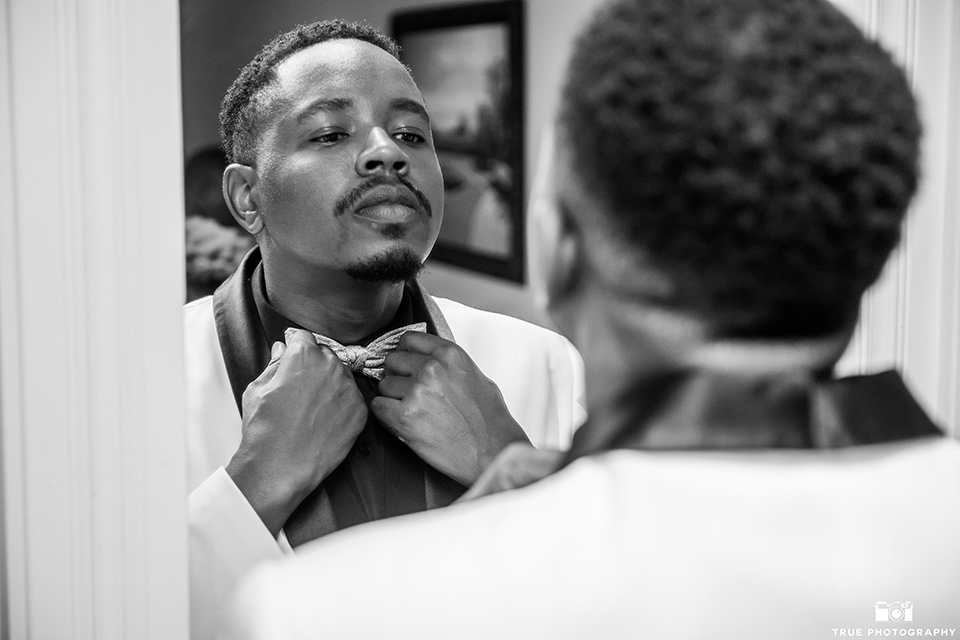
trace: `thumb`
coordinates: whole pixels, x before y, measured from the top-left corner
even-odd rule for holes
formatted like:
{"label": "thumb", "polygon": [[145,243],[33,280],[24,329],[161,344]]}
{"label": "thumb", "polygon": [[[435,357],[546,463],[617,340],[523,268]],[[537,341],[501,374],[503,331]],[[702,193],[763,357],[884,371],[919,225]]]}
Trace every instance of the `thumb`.
{"label": "thumb", "polygon": [[282,341],[278,341],[273,343],[271,350],[271,357],[269,362],[268,367],[277,363],[282,357],[286,350],[286,345]]}
{"label": "thumb", "polygon": [[255,394],[257,390],[261,389],[267,385],[273,380],[277,373],[281,359],[287,347],[281,342],[276,342],[272,345],[271,352],[271,359],[260,374],[250,383],[244,391],[242,397],[242,404],[246,407],[249,394]]}
{"label": "thumb", "polygon": [[271,359],[256,380],[262,381],[266,381],[273,378],[276,373],[282,357],[286,350],[286,345],[282,342],[277,342],[273,343],[271,350]]}

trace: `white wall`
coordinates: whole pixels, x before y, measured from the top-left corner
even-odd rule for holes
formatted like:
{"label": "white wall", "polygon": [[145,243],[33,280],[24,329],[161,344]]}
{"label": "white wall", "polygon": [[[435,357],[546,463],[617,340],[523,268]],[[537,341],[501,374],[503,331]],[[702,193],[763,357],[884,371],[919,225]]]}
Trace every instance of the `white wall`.
{"label": "white wall", "polygon": [[0,637],[21,640],[184,640],[187,635],[187,595],[181,303],[184,292],[182,182],[179,105],[178,14],[175,2],[128,2],[124,0],[5,0],[0,8],[0,436],[2,446],[3,614]]}

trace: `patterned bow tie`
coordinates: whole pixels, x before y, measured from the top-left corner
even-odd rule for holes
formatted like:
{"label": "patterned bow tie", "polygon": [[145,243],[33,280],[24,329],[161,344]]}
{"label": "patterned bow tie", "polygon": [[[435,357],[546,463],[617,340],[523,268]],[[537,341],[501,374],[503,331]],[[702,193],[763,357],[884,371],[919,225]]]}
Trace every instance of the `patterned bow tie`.
{"label": "patterned bow tie", "polygon": [[331,349],[345,365],[352,371],[377,380],[382,380],[384,376],[383,364],[387,355],[396,349],[403,334],[409,331],[426,332],[427,325],[424,321],[398,328],[388,332],[374,340],[365,347],[357,345],[349,345],[345,346],[320,334],[313,334],[318,344],[325,346]]}

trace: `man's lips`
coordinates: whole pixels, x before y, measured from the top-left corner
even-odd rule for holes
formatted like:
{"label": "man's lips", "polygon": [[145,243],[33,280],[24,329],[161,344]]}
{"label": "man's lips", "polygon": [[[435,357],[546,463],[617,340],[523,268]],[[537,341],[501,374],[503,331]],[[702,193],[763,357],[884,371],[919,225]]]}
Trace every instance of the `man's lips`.
{"label": "man's lips", "polygon": [[352,206],[353,215],[376,222],[385,223],[401,223],[412,219],[424,213],[416,196],[408,189],[401,185],[380,185],[369,190]]}
{"label": "man's lips", "polygon": [[401,176],[393,178],[383,175],[373,175],[336,201],[334,208],[334,216],[340,216],[350,214],[360,217],[362,212],[364,217],[370,218],[377,222],[385,219],[390,220],[398,217],[403,218],[400,212],[406,212],[411,215],[426,218],[432,217],[432,205],[423,193]]}

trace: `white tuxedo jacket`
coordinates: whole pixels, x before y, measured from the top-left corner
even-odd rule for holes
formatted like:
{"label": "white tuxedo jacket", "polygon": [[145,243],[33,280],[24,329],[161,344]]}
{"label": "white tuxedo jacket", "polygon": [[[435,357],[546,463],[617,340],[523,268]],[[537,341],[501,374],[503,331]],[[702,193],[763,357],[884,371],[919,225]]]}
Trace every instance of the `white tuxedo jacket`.
{"label": "white tuxedo jacket", "polygon": [[295,558],[261,565],[241,588],[230,631],[222,640],[311,640],[319,638],[442,640],[573,640],[590,639],[719,640],[812,640],[845,637],[960,637],[960,443],[951,438],[934,437],[830,450],[762,450],[746,452],[660,452],[621,450],[581,458],[560,472],[533,485],[441,509],[363,525],[303,545]]}
{"label": "white tuxedo jacket", "polygon": [[[275,541],[224,469],[241,442],[241,419],[228,377],[215,326],[212,298],[207,296],[184,307],[189,487],[188,516],[190,531],[191,624],[193,640],[213,637],[222,609],[241,577],[259,562],[291,551],[284,538]],[[532,324],[508,316],[477,310],[449,300],[434,298],[455,340],[500,389],[510,411],[536,447],[568,448],[574,429],[584,421],[582,360],[571,344],[562,336]]]}

